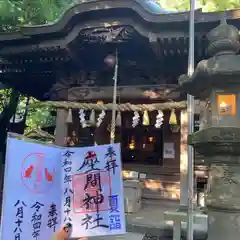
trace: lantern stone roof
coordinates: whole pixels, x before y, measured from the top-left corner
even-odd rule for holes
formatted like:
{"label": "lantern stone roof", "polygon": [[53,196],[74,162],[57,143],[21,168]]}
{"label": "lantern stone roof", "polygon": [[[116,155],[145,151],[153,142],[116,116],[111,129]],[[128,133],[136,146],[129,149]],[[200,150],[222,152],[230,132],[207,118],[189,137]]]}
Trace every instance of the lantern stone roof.
{"label": "lantern stone roof", "polygon": [[[189,12],[170,12],[160,7],[151,0],[94,0],[77,4],[71,7],[60,17],[55,22],[44,25],[32,26],[23,26],[16,32],[0,34],[0,81],[7,86],[14,86],[22,92],[36,97],[40,99],[49,99],[44,97],[53,84],[64,78],[78,78],[77,86],[82,84],[82,77],[72,76],[80,71],[94,71],[93,75],[97,72],[103,76],[94,78],[102,82],[95,82],[95,86],[111,84],[112,72],[105,69],[103,60],[109,52],[114,54],[117,46],[119,51],[120,64],[124,65],[119,67],[119,84],[126,85],[130,84],[148,85],[152,79],[156,79],[161,74],[167,76],[171,74],[179,75],[185,72],[187,63],[189,35]],[[228,23],[240,28],[240,10],[233,10],[224,12],[204,13],[199,8],[195,13],[195,39],[196,43],[195,56],[196,62],[205,57],[206,47],[206,34],[218,25],[224,14]],[[126,82],[121,82],[121,73],[121,69],[131,67],[143,71],[133,80],[127,80],[130,75],[122,77]],[[166,81],[163,84],[177,84],[177,80],[172,82]],[[163,82],[154,80],[154,84],[162,84]],[[171,69],[175,62],[175,68],[174,73]],[[92,83],[92,75],[87,79]],[[155,76],[144,76],[150,73]],[[126,74],[126,69],[122,71]]]}
{"label": "lantern stone roof", "polygon": [[209,58],[203,60],[198,63],[192,76],[184,75],[180,76],[179,83],[185,91],[198,98],[207,99],[211,93],[213,88],[224,89],[228,88],[230,85],[233,89],[237,89],[239,85],[239,79],[240,57],[238,54],[240,49],[239,34],[239,29],[234,26],[227,23],[224,18],[220,25],[210,31],[208,35],[208,52]]}

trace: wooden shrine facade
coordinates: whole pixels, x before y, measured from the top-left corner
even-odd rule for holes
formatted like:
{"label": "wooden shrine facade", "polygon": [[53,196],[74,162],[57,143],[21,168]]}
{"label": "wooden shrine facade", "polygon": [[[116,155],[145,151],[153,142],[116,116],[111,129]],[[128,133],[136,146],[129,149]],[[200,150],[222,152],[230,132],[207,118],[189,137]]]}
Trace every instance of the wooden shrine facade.
{"label": "wooden shrine facade", "polygon": [[[100,1],[91,1],[75,5],[71,8],[56,22],[48,25],[38,26],[25,26],[20,28],[18,32],[0,34],[0,58],[1,81],[8,85],[12,85],[22,92],[36,97],[42,100],[52,99],[57,100],[92,100],[95,96],[98,101],[103,91],[108,93],[111,88],[104,88],[112,86],[112,69],[106,66],[104,59],[109,53],[114,55],[117,47],[119,54],[119,77],[118,82],[121,98],[137,97],[136,95],[152,90],[156,92],[168,88],[176,88],[178,76],[187,71],[188,43],[188,24],[189,16],[188,12],[160,14],[148,8],[148,1],[130,0],[104,0]],[[195,52],[196,62],[205,57],[206,47],[206,34],[213,28],[217,26],[223,17],[223,13],[203,13],[197,9],[195,22],[196,30],[195,39],[196,47]],[[239,11],[230,11],[225,13],[225,17],[230,24],[238,25]],[[71,87],[79,87],[73,91]],[[131,86],[137,91],[132,91]]]}
{"label": "wooden shrine facade", "polygon": [[[118,103],[144,104],[185,101],[186,97],[178,87],[178,77],[187,71],[189,32],[189,12],[173,13],[151,7],[149,0],[97,0],[78,4],[70,8],[56,22],[41,26],[21,26],[18,32],[0,34],[0,80],[7,86],[13,87],[22,93],[35,97],[40,100],[94,103],[101,101],[108,103],[112,102],[112,92],[114,68],[114,63],[106,60],[108,56],[115,56],[116,50],[118,54]],[[171,108],[164,112],[164,123],[162,128],[157,130],[151,127],[138,127],[138,138],[146,137],[146,142],[141,144],[149,144],[150,152],[154,152],[154,148],[161,152],[161,160],[157,160],[151,165],[131,165],[128,169],[149,171],[150,175],[162,173],[159,165],[173,166],[177,169],[184,168],[184,160],[186,163],[187,133],[186,110],[181,108],[176,110],[177,120],[181,128],[178,132],[173,133],[168,125]],[[109,143],[107,128],[110,122],[109,115],[101,127],[95,129],[79,127],[78,113],[73,111],[73,124],[65,123],[69,111],[65,108],[59,108],[57,112],[56,129],[56,143],[60,145],[66,144],[65,139],[75,134],[75,140],[84,137],[89,139],[92,133],[95,138],[92,142],[96,141],[100,144]],[[230,11],[223,13],[204,13],[200,10],[196,10],[195,19],[195,57],[196,63],[205,58],[206,48],[206,34],[212,29],[217,26],[224,16],[228,23],[240,27],[240,11]],[[134,134],[131,125],[132,117],[130,111],[122,115],[123,125],[131,126],[117,133],[117,141],[123,141],[122,146],[128,147]],[[173,144],[175,149],[173,159],[163,159],[164,142],[169,143],[169,150]],[[150,125],[154,125],[156,114],[152,112],[150,118],[154,120]],[[153,141],[157,142],[154,146],[150,146]],[[146,130],[149,134],[142,133]]]}

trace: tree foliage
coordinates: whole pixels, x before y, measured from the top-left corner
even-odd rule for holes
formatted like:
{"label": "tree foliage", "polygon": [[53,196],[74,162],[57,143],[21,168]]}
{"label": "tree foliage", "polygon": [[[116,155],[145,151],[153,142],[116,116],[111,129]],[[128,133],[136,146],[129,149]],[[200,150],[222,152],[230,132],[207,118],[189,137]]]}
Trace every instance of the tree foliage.
{"label": "tree foliage", "polygon": [[[9,31],[16,31],[20,26],[25,25],[35,25],[46,24],[54,21],[69,7],[74,4],[74,0],[0,0],[0,31],[4,32]],[[28,111],[27,124],[28,129],[32,129],[40,127],[46,124],[50,124],[48,119],[52,120],[49,109],[42,110],[36,109],[32,109]],[[0,90],[0,108],[1,116],[4,117],[4,109],[11,103],[10,98],[12,90],[10,89]],[[16,112],[20,112],[24,111],[26,99],[26,96],[21,96],[18,106],[18,109],[13,109],[12,114]],[[29,103],[36,101],[35,99],[31,98]],[[12,117],[13,116],[8,116],[8,122]],[[1,131],[1,126],[0,127],[0,133]]]}
{"label": "tree foliage", "polygon": [[[21,25],[34,25],[45,24],[53,21],[57,19],[69,6],[69,5],[73,3],[73,0],[0,0],[0,32],[13,31],[17,30]],[[0,161],[3,161],[5,153],[6,135],[10,125],[10,121],[15,115],[17,111],[21,112],[26,105],[26,96],[20,96],[18,92],[13,89],[4,89],[0,91]],[[49,120],[50,113],[49,109],[45,109],[45,111],[36,109],[36,110],[33,109],[28,111],[27,124],[28,128],[32,129],[37,128],[47,123],[46,120]],[[37,101],[30,97],[30,102]],[[0,76],[0,82],[1,80],[1,74]],[[52,120],[50,117],[50,121]]]}
{"label": "tree foliage", "polygon": [[[203,11],[208,12],[217,11],[221,11],[238,8],[240,7],[240,0],[196,0],[196,8],[202,8]],[[185,11],[189,10],[190,6],[190,0],[156,0],[156,2],[166,9],[169,9],[175,11]]]}
{"label": "tree foliage", "polygon": [[53,21],[57,19],[70,5],[74,3],[74,0],[0,0],[0,22],[1,30],[6,31],[12,31],[18,27],[22,25],[34,25],[45,24]]}

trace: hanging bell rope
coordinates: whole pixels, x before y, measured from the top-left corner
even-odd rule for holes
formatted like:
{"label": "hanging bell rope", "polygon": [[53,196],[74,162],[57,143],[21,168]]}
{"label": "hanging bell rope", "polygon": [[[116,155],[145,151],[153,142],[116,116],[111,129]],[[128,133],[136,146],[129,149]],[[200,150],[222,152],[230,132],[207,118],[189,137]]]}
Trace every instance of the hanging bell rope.
{"label": "hanging bell rope", "polygon": [[117,89],[118,71],[118,53],[116,48],[115,62],[114,75],[113,80],[114,84],[113,88],[113,92],[112,113],[111,127],[110,136],[110,143],[113,144],[114,144],[115,138],[116,123],[116,119],[117,103],[116,104],[117,96]]}
{"label": "hanging bell rope", "polygon": [[[77,109],[91,110],[94,109],[95,111],[99,111],[101,112],[102,110],[106,111],[113,110],[115,104],[111,103],[105,104],[82,103],[75,102],[61,101],[46,101],[44,102],[39,102],[32,104],[31,104],[26,108],[41,108],[50,107],[54,108]],[[175,102],[171,101],[171,102],[160,103],[146,104],[140,104],[136,105],[129,103],[116,104],[116,111],[122,111],[120,112],[131,111],[135,111],[142,112],[146,110],[147,111],[152,112],[150,111],[162,110],[183,109],[185,109],[187,105],[186,106],[186,101]]]}

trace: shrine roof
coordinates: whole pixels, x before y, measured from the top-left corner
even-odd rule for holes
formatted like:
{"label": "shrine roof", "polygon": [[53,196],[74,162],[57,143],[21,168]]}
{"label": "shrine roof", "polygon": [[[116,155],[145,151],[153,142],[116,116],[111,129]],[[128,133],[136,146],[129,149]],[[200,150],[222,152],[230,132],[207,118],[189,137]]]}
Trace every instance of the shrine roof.
{"label": "shrine roof", "polygon": [[[82,78],[88,81],[89,86],[97,87],[104,87],[112,86],[112,69],[106,66],[105,57],[114,54],[117,46],[120,61],[119,74],[119,86],[159,84],[177,84],[176,78],[187,70],[187,64],[189,36],[189,12],[171,12],[162,8],[151,0],[93,0],[86,2],[79,3],[71,7],[54,22],[45,25],[31,26],[23,26],[16,32],[0,34],[0,81],[9,86],[15,86],[19,91],[36,97],[40,99],[48,99],[53,85],[56,84],[55,89],[60,84],[63,93],[73,86],[83,86]],[[206,50],[206,34],[218,25],[223,18],[240,29],[240,10],[235,10],[223,12],[203,13],[199,8],[195,13],[195,41],[197,46],[195,50],[195,58],[196,62],[204,58]],[[171,70],[174,64],[174,71]]]}
{"label": "shrine roof", "polygon": [[153,0],[136,0],[136,2],[137,2],[141,5],[148,11],[154,14],[168,14],[172,12],[163,8]]}
{"label": "shrine roof", "polygon": [[[172,12],[162,8],[151,0],[91,0],[93,1],[84,2],[76,4],[71,7],[55,21],[49,24],[33,26],[28,25],[22,26],[20,28],[17,32],[0,34],[0,44],[7,41],[24,40],[25,43],[32,39],[32,38],[41,36],[47,39],[51,40],[52,34],[61,33],[67,34],[77,23],[76,19],[78,16],[82,16],[81,20],[86,19],[89,23],[84,22],[86,28],[91,27],[91,18],[95,13],[100,19],[105,16],[112,20],[116,17],[116,21],[118,21],[119,11],[121,12],[122,18],[131,18],[131,12],[136,14],[146,23],[162,25],[168,25],[170,31],[172,26],[176,25],[182,26],[183,23],[188,24],[189,18],[189,12]],[[240,10],[233,10],[222,12],[216,12],[206,13],[198,9],[195,13],[195,23],[218,23],[224,17],[228,20],[236,20],[240,18]]]}

